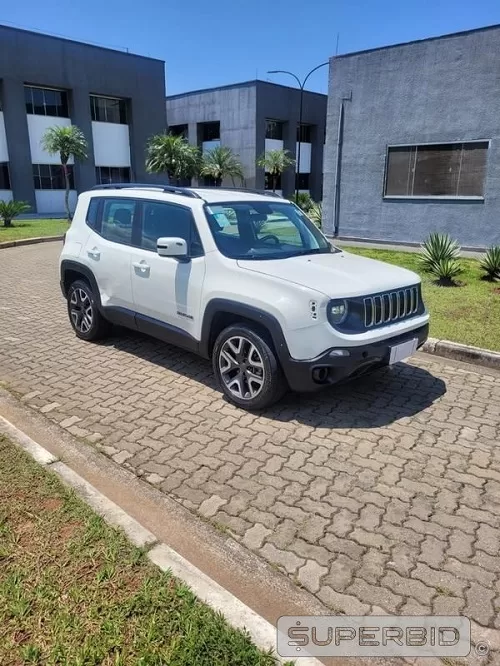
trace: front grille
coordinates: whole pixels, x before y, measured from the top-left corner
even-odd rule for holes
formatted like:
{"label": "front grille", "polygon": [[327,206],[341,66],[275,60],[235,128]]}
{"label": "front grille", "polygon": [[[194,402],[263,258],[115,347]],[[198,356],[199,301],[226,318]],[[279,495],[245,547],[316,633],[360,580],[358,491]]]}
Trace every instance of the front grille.
{"label": "front grille", "polygon": [[413,287],[402,289],[364,298],[364,322],[366,328],[391,323],[411,316],[417,313],[419,309],[419,289],[417,285]]}

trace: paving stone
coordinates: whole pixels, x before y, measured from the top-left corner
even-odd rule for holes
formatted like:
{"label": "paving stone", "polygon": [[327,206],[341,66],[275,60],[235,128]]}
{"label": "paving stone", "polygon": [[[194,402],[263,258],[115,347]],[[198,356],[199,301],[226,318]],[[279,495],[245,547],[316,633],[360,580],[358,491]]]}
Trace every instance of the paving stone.
{"label": "paving stone", "polygon": [[244,545],[253,550],[257,550],[262,547],[264,541],[266,537],[272,534],[272,530],[268,528],[261,524],[255,524],[244,534],[243,541]]}
{"label": "paving stone", "polygon": [[[0,309],[0,380],[23,396],[23,400],[75,435],[97,443],[97,449],[196,513],[202,513],[241,542],[299,580],[328,605],[356,614],[378,611],[389,612],[459,612],[500,629],[489,590],[500,600],[500,375],[475,365],[463,365],[420,354],[378,376],[310,396],[291,396],[264,413],[246,413],[225,402],[216,389],[209,361],[131,332],[114,330],[110,345],[87,345],[73,335],[56,281],[59,244],[47,244],[2,250],[1,293],[9,293],[9,309]],[[25,317],[26,305],[35,297],[47,327],[42,341],[35,321]],[[337,591],[324,579],[334,571],[337,562]],[[436,591],[429,604],[427,588]],[[15,346],[7,339],[20,338]]]}
{"label": "paving stone", "polygon": [[328,569],[319,565],[315,560],[307,560],[306,564],[300,568],[297,575],[300,583],[310,591],[314,593],[318,592],[320,588],[320,580],[328,571]]}

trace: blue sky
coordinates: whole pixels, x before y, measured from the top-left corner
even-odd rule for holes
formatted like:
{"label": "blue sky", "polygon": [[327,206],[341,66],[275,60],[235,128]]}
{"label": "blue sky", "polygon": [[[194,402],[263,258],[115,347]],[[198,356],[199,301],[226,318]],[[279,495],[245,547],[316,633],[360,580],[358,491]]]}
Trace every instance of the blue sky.
{"label": "blue sky", "polygon": [[[259,78],[292,85],[294,80],[281,76],[268,76],[268,69],[285,69],[295,71],[300,77],[335,53],[338,33],[339,37],[339,53],[343,53],[500,23],[500,3],[496,0],[326,0],[189,0],[183,2],[167,0],[86,0],[63,3],[58,0],[24,0],[1,4],[0,23],[54,33],[78,40],[95,42],[110,47],[126,47],[132,52],[166,60],[168,94]],[[327,67],[310,77],[308,89],[326,92]]]}

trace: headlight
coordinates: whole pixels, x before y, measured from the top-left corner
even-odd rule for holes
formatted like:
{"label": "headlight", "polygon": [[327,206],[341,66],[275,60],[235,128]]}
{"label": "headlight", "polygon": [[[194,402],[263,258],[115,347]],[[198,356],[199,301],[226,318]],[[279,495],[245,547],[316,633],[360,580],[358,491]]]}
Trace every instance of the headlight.
{"label": "headlight", "polygon": [[328,318],[330,322],[333,326],[337,326],[343,323],[347,317],[348,313],[348,305],[347,301],[343,300],[335,300],[329,302],[328,309]]}

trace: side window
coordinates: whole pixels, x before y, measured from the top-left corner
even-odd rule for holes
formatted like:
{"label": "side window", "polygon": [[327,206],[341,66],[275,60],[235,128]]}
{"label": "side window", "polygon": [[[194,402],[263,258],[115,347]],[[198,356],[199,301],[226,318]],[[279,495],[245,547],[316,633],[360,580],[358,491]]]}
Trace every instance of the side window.
{"label": "side window", "polygon": [[157,239],[161,237],[179,237],[185,240],[191,257],[203,256],[203,249],[194,220],[192,213],[188,208],[173,204],[161,202],[145,202],[143,204],[143,222],[140,246],[144,249],[156,252],[157,246]]}
{"label": "side window", "polygon": [[90,199],[87,211],[86,218],[86,222],[88,226],[98,233],[100,233],[101,229],[101,221],[98,215],[99,205],[101,198],[94,197]]}
{"label": "side window", "polygon": [[132,234],[134,218],[136,214],[136,210],[137,202],[131,199],[105,199],[103,208],[102,217],[101,235],[106,239],[117,243],[131,245],[132,243]]}

